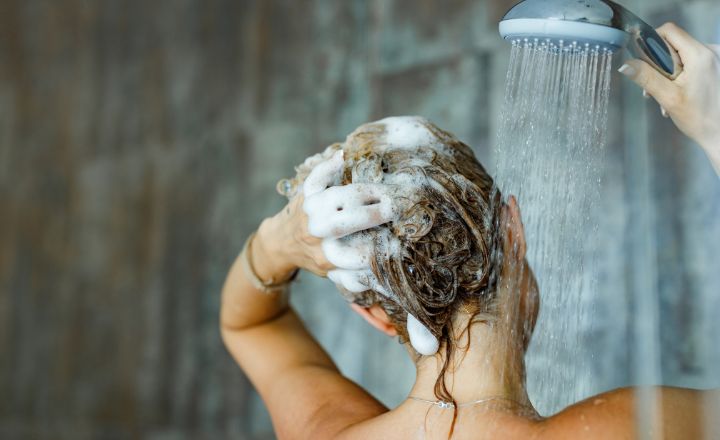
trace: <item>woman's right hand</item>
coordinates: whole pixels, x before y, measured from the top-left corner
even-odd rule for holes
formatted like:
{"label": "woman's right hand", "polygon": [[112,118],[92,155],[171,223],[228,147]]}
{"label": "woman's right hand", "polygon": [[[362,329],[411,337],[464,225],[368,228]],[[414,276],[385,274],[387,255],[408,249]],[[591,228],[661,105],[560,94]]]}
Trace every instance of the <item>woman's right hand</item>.
{"label": "woman's right hand", "polygon": [[[308,176],[303,184],[303,191],[292,199],[284,209],[274,216],[263,221],[255,239],[253,260],[256,265],[256,270],[261,279],[284,279],[295,269],[303,269],[325,277],[329,271],[351,258],[347,254],[357,254],[364,246],[358,242],[333,245],[333,240],[392,221],[397,216],[397,207],[388,186],[377,183],[363,183],[340,185],[344,165],[343,152],[339,151],[329,159],[318,164]],[[327,255],[323,249],[323,242],[333,249],[333,255]],[[367,259],[365,254],[355,259]]]}
{"label": "woman's right hand", "polygon": [[620,68],[620,72],[627,76],[654,97],[665,110],[680,130],[699,144],[704,149],[720,173],[720,46],[710,46],[702,44],[674,23],[667,23],[656,30],[670,45],[676,49],[684,67],[682,71],[675,80],[668,79],[642,60],[636,59],[630,60]]}

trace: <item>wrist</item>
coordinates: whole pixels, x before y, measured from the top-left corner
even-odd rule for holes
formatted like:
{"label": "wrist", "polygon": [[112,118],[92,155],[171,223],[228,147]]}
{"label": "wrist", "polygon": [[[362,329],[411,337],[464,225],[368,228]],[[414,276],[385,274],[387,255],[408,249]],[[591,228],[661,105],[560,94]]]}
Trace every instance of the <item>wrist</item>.
{"label": "wrist", "polygon": [[265,219],[259,227],[253,240],[251,249],[254,268],[258,277],[265,281],[272,279],[276,281],[281,281],[289,279],[297,268],[283,251],[288,248],[281,243],[281,235],[273,228],[272,219]]}

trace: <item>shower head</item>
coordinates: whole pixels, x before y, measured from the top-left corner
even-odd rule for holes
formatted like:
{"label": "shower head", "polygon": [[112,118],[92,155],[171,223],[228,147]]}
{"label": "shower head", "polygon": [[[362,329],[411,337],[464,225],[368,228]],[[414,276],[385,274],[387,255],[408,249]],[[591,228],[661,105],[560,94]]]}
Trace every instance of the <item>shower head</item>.
{"label": "shower head", "polygon": [[614,51],[622,47],[627,47],[632,53],[650,64],[666,77],[673,79],[683,70],[678,55],[657,33],[653,28],[622,6],[610,0],[523,0],[510,9],[499,23],[499,30],[502,37],[509,40],[532,39],[547,41],[553,44],[570,46],[574,43],[583,46],[587,44]]}

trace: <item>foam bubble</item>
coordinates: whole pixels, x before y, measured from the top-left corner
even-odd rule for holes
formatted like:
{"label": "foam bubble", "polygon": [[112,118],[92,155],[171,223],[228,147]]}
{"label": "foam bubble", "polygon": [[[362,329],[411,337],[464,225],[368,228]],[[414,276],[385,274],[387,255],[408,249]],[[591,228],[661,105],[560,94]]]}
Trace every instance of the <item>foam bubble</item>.
{"label": "foam bubble", "polygon": [[342,147],[351,157],[355,154],[361,156],[365,154],[369,145],[373,152],[380,155],[390,151],[405,150],[414,152],[425,165],[431,160],[424,154],[428,151],[433,151],[437,154],[452,155],[452,149],[448,147],[448,142],[454,139],[451,135],[437,128],[426,119],[418,116],[394,116],[361,125],[347,137]]}
{"label": "foam bubble", "polygon": [[[455,139],[423,118],[415,116],[399,116],[386,118],[360,126],[341,144],[333,144],[322,153],[309,158],[296,169],[296,177],[281,184],[282,193],[291,198],[301,184],[306,197],[303,208],[308,217],[308,232],[323,239],[322,246],[326,258],[338,268],[330,271],[328,276],[351,302],[354,294],[371,290],[397,300],[394,294],[374,276],[370,268],[374,259],[401,259],[402,246],[399,238],[393,235],[399,231],[404,238],[422,236],[432,225],[432,215],[413,208],[419,201],[422,185],[440,185],[421,170],[431,164],[438,155],[452,156],[456,153],[451,144]],[[437,352],[439,343],[429,330],[409,312],[407,326],[411,344],[417,352],[423,355],[432,355]],[[384,162],[386,155],[401,155],[403,169],[388,169]],[[393,229],[375,227],[393,221]]]}
{"label": "foam bubble", "polygon": [[423,118],[415,116],[400,116],[385,118],[375,122],[385,126],[385,142],[388,148],[395,149],[415,149],[421,146],[426,146],[435,147],[439,146],[439,140],[426,126],[427,121]]}
{"label": "foam bubble", "polygon": [[337,267],[343,269],[357,270],[370,268],[370,259],[373,254],[373,244],[371,235],[363,231],[340,238],[327,238],[323,240],[322,245],[323,252],[328,261]]}
{"label": "foam bubble", "polygon": [[429,356],[433,355],[439,350],[439,342],[435,336],[416,318],[412,314],[408,313],[407,316],[407,328],[408,334],[411,344],[416,351],[422,355]]}

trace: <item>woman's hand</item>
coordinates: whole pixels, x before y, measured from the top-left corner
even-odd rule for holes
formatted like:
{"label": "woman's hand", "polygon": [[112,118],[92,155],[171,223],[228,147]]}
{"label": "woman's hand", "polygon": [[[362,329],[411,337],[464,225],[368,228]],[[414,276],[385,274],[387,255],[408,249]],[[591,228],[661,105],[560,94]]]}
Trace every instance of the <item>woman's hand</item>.
{"label": "woman's hand", "polygon": [[[363,246],[357,243],[347,246],[333,246],[337,239],[387,222],[396,218],[398,211],[391,187],[377,183],[362,183],[339,185],[344,167],[343,151],[338,151],[328,160],[317,165],[303,183],[303,191],[291,200],[285,209],[273,217],[265,220],[259,228],[253,247],[252,257],[257,275],[264,280],[285,280],[294,270],[301,268],[325,277],[328,272],[349,259],[368,259],[369,255],[355,255]],[[329,261],[323,249],[323,241],[326,249],[335,249]]]}
{"label": "woman's hand", "polygon": [[667,23],[656,30],[678,53],[684,66],[683,70],[674,81],[666,78],[645,62],[637,59],[630,60],[620,68],[620,72],[627,76],[654,97],[680,130],[699,144],[707,153],[719,171],[720,163],[720,46],[709,46],[701,43],[673,23]]}
{"label": "woman's hand", "polygon": [[[295,271],[302,268],[324,277],[334,266],[326,259],[322,249],[322,240],[310,234],[308,230],[309,221],[303,207],[305,197],[301,194],[293,198],[278,214],[263,221],[254,236],[249,239],[245,252],[236,259],[229,272],[223,287],[222,296],[221,321],[224,336],[237,339],[240,331],[265,323],[281,315],[289,310],[285,289],[266,291],[258,288],[252,278],[259,278],[262,282],[274,285],[281,285],[292,277]],[[327,182],[317,182],[319,192],[328,185],[340,183],[335,179]],[[339,160],[335,160],[332,166],[338,169],[342,166],[342,155]],[[328,169],[329,165],[321,163],[316,168],[321,172]],[[306,181],[313,182],[311,174]]]}
{"label": "woman's hand", "polygon": [[263,221],[257,231],[255,251],[253,257],[257,274],[263,280],[278,280],[287,279],[294,270],[304,269],[323,277],[335,267],[326,259],[322,249],[322,236],[310,233],[308,229],[310,222],[304,209],[305,197],[310,197],[318,193],[323,193],[328,188],[339,184],[344,164],[343,151],[338,151],[328,160],[318,163],[304,181],[302,191],[292,199],[284,209],[274,216]]}
{"label": "woman's hand", "polygon": [[258,276],[265,281],[269,279],[280,280],[287,279],[293,271],[299,268],[307,270],[319,276],[326,276],[327,272],[335,267],[326,258],[321,247],[322,239],[312,236],[308,231],[308,218],[303,209],[304,196],[300,194],[292,199],[284,209],[274,216],[263,221],[259,228],[253,244],[253,262]]}

